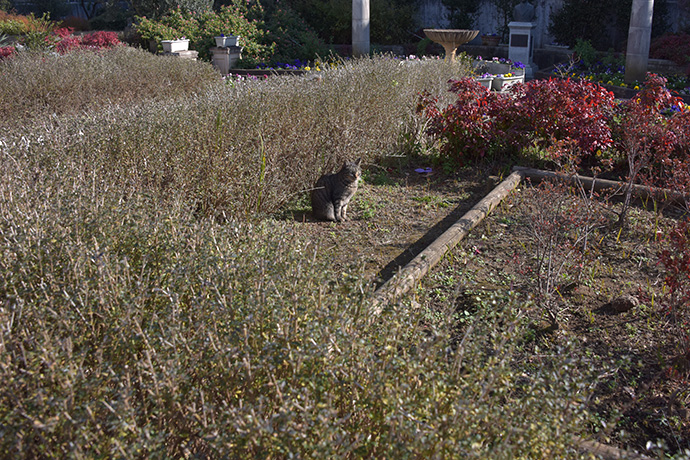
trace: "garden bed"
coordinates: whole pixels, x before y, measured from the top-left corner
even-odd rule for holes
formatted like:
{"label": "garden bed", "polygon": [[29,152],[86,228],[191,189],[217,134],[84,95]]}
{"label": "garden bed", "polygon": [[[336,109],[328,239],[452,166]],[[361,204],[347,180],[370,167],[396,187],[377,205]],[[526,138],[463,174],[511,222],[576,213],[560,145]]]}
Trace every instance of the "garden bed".
{"label": "garden bed", "polygon": [[[690,419],[688,412],[690,401],[687,382],[690,369],[687,356],[680,356],[674,347],[673,322],[658,305],[665,289],[657,258],[660,249],[660,238],[674,222],[675,211],[669,208],[663,213],[639,206],[631,215],[631,226],[620,232],[613,226],[603,227],[597,244],[591,246],[579,277],[569,278],[563,272],[556,303],[560,318],[556,327],[547,319],[549,315],[536,303],[529,306],[538,294],[538,277],[533,270],[536,256],[535,211],[551,210],[553,219],[560,218],[551,205],[561,199],[566,189],[545,191],[525,186],[503,203],[463,241],[423,280],[415,295],[416,301],[427,313],[430,324],[443,312],[451,314],[458,323],[458,335],[462,333],[479,309],[490,308],[492,296],[516,292],[525,304],[525,314],[534,333],[518,355],[516,367],[537,362],[544,356],[554,353],[569,340],[574,340],[589,365],[599,370],[589,402],[593,408],[590,430],[594,438],[622,447],[644,452],[648,444],[660,440],[673,451],[690,449]],[[639,301],[624,311],[617,310],[614,301],[627,293]]]}
{"label": "garden bed", "polygon": [[[595,82],[609,91],[612,92],[617,99],[630,99],[637,95],[643,88],[636,89],[613,84],[609,84],[601,82]],[[552,66],[546,69],[535,71],[535,79],[563,78],[567,78],[578,81],[591,81],[586,79],[575,77],[564,77],[555,72],[555,67]],[[673,94],[676,96],[681,98],[685,104],[690,104],[690,94]]]}
{"label": "garden bed", "polygon": [[[481,310],[494,308],[496,300],[518,295],[528,327],[514,368],[521,373],[570,342],[578,343],[578,355],[596,378],[588,382],[586,405],[592,408],[585,437],[642,453],[650,445],[663,445],[672,451],[690,449],[690,395],[686,384],[690,363],[675,350],[672,322],[660,307],[665,288],[658,260],[662,237],[681,214],[678,208],[648,199],[630,212],[630,225],[620,230],[613,219],[621,203],[601,201],[593,212],[601,224],[577,275],[561,272],[555,308],[559,320],[556,327],[547,312],[535,303],[539,290],[532,264],[535,254],[535,213],[548,213],[547,218],[557,220],[569,215],[551,205],[579,200],[565,187],[538,189],[527,183],[521,185],[482,222],[419,281],[411,283],[416,288],[399,299],[423,311],[428,329],[434,330],[439,322],[454,321],[458,342]],[[470,180],[418,175],[410,168],[386,173],[391,182],[386,185],[364,184],[353,203],[353,221],[344,224],[310,223],[300,225],[333,262],[343,267],[362,266],[378,284],[398,271],[491,190],[496,178],[482,184],[480,171],[471,171]],[[616,300],[631,294],[637,301],[626,309],[617,310]],[[297,220],[309,220],[307,211],[289,214]]]}

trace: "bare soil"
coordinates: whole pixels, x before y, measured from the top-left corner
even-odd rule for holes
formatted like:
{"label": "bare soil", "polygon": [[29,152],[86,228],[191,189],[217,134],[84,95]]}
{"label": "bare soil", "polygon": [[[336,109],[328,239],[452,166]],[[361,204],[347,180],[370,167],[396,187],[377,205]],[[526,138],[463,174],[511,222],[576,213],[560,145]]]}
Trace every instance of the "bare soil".
{"label": "bare soil", "polygon": [[[612,445],[644,452],[648,443],[662,440],[671,453],[690,448],[690,357],[679,354],[673,321],[662,308],[664,291],[663,277],[657,256],[664,232],[680,215],[672,208],[654,211],[653,203],[639,204],[629,212],[628,225],[621,230],[612,224],[597,233],[596,242],[587,253],[576,281],[561,287],[557,295],[558,326],[553,327],[542,314],[535,313],[533,320],[543,333],[536,339],[546,346],[562,335],[574,336],[594,362],[617,364],[612,371],[603,372],[599,377],[592,403],[600,423],[592,422],[591,437]],[[312,219],[306,197],[277,217],[293,222],[337,267],[361,269],[377,287],[388,279],[447,229],[500,182],[500,178],[478,169],[465,169],[452,176],[436,171],[420,173],[414,170],[428,165],[406,165],[393,168],[370,167],[350,207],[349,221],[342,223],[317,222]],[[534,231],[530,229],[530,199],[541,199],[528,185],[522,185],[458,245],[424,280],[423,288],[436,294],[428,297],[430,305],[455,302],[458,309],[467,308],[466,299],[482,292],[502,290],[518,291],[527,298],[534,298],[537,289],[534,272],[529,270]],[[618,312],[610,302],[625,294],[633,295],[639,304],[626,311]],[[620,204],[601,204],[602,213],[619,210]]]}

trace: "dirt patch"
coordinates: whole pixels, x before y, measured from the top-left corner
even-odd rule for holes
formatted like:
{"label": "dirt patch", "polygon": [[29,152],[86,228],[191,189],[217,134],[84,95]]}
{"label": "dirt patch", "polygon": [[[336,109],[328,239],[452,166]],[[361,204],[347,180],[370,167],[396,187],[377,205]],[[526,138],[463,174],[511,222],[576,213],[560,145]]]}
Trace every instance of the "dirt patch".
{"label": "dirt patch", "polygon": [[349,221],[343,223],[319,222],[312,218],[307,197],[294,204],[281,214],[280,218],[296,221],[301,232],[306,232],[311,242],[319,248],[319,253],[327,255],[335,265],[344,268],[362,269],[367,277],[377,286],[388,279],[437,238],[489,192],[499,181],[497,177],[469,169],[458,175],[450,176],[437,172],[417,172],[415,167],[401,169],[385,169],[365,174],[366,179],[361,183],[348,212]]}
{"label": "dirt patch", "polygon": [[[568,269],[552,275],[561,279],[552,287],[551,314],[536,308],[530,315],[538,333],[532,347],[526,347],[525,354],[533,352],[535,347],[555,346],[564,337],[575,337],[593,362],[608,370],[614,362],[614,370],[600,373],[591,403],[595,414],[591,429],[592,437],[609,444],[644,452],[648,442],[662,441],[672,453],[690,448],[690,389],[687,363],[679,356],[672,321],[660,306],[664,293],[664,283],[657,257],[660,238],[678,217],[678,213],[668,208],[664,214],[638,206],[629,211],[628,225],[621,230],[613,224],[620,204],[595,204],[591,211],[597,217],[590,223],[595,230],[583,255],[561,253]],[[335,266],[362,270],[378,286],[411,260],[501,182],[499,178],[481,171],[468,169],[452,177],[435,172],[418,174],[413,166],[400,169],[369,171],[350,207],[351,221],[339,224],[312,221],[306,199],[290,208],[280,217],[292,221],[319,249],[320,256],[330,258]],[[420,301],[424,308],[442,310],[449,301],[455,303],[457,312],[471,316],[478,307],[472,298],[490,291],[514,291],[531,300],[537,298],[544,289],[535,273],[535,223],[540,212],[557,199],[521,185],[517,191],[507,199],[460,243],[423,281]],[[588,222],[578,221],[582,210],[566,199],[561,214],[551,218],[569,220],[574,232]],[[637,302],[623,311],[610,303],[623,295],[632,295]],[[549,222],[550,216],[542,215],[544,225]],[[558,318],[556,327],[552,324],[553,314]]]}
{"label": "dirt patch", "polygon": [[[671,210],[663,215],[637,207],[630,211],[628,225],[621,230],[615,224],[615,213],[621,205],[613,203],[604,205],[597,204],[594,213],[603,215],[594,224],[598,229],[590,235],[591,240],[583,256],[553,246],[546,249],[556,255],[552,262],[571,267],[552,274],[554,284],[550,308],[558,318],[555,327],[546,307],[536,307],[529,314],[538,337],[525,350],[525,359],[538,348],[549,349],[566,338],[575,339],[593,363],[609,370],[600,372],[591,403],[596,417],[591,426],[592,436],[604,442],[645,452],[648,442],[657,443],[660,439],[671,453],[690,448],[690,389],[685,357],[680,356],[674,331],[679,330],[661,306],[664,294],[663,274],[657,257],[661,237],[678,216]],[[562,214],[547,216],[539,213],[558,200],[546,192],[523,187],[499,207],[460,244],[449,255],[423,283],[425,291],[429,292],[427,308],[442,307],[449,297],[455,296],[462,313],[471,315],[473,311],[463,311],[463,300],[490,291],[516,291],[539,306],[546,276],[537,276],[537,262],[544,250],[537,242],[537,238],[553,238],[545,229],[535,224],[542,217],[545,223],[572,219],[570,242],[575,239],[575,231],[584,225],[564,206]],[[456,277],[456,283],[446,282],[450,276]],[[624,302],[631,297],[635,302]]]}

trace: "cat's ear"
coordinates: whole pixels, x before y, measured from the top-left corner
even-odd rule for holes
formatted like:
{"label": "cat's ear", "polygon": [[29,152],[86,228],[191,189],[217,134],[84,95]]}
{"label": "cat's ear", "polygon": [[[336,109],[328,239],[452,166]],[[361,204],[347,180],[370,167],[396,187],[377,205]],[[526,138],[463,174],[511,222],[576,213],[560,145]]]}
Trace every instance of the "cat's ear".
{"label": "cat's ear", "polygon": [[355,161],[355,165],[360,166],[362,158],[361,157],[359,158]]}

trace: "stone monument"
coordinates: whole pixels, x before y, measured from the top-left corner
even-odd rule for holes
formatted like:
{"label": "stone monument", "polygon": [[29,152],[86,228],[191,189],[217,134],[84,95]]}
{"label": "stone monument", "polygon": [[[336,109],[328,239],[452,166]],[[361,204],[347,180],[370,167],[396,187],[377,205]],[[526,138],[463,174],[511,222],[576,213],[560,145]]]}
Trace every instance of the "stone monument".
{"label": "stone monument", "polygon": [[516,5],[513,11],[513,21],[509,23],[510,32],[509,49],[509,59],[515,62],[522,62],[525,66],[525,78],[533,78],[536,67],[533,61],[534,43],[534,30],[536,27],[535,19],[536,19],[534,6],[528,1],[524,1]]}

